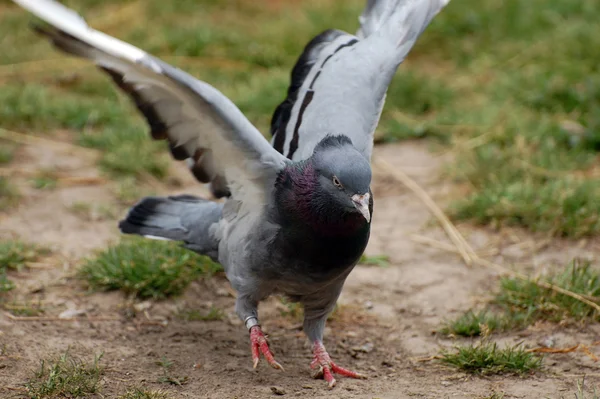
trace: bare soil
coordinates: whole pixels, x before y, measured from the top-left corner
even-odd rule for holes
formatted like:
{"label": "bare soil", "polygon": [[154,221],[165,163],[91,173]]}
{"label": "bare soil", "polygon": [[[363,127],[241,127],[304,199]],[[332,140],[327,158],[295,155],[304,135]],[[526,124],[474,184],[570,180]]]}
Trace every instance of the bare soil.
{"label": "bare soil", "polygon": [[[349,278],[342,295],[340,310],[327,326],[325,343],[337,364],[368,374],[369,380],[338,379],[338,386],[329,391],[323,381],[310,378],[310,349],[296,319],[283,315],[285,308],[276,297],[261,305],[261,320],[270,338],[270,346],[286,372],[271,369],[263,362],[253,371],[247,333],[233,312],[234,297],[225,277],[194,281],[180,298],[156,302],[136,302],[118,293],[89,293],[73,275],[83,258],[119,239],[116,221],[127,209],[116,201],[113,182],[107,181],[91,185],[60,185],[52,190],[33,190],[25,172],[49,167],[74,176],[100,176],[89,152],[33,145],[21,147],[10,168],[24,195],[18,207],[0,216],[0,239],[18,238],[52,247],[55,255],[35,267],[11,276],[18,286],[12,295],[14,302],[41,302],[48,320],[20,321],[0,313],[0,373],[0,398],[25,396],[24,384],[43,359],[62,353],[70,347],[71,353],[86,359],[103,352],[102,364],[106,366],[101,397],[114,398],[133,385],[168,390],[174,398],[266,398],[276,396],[271,387],[279,387],[287,397],[333,398],[481,398],[504,392],[504,398],[573,398],[577,383],[585,374],[587,387],[598,384],[599,366],[591,357],[579,352],[545,356],[543,370],[532,376],[474,377],[441,365],[435,360],[423,360],[458,343],[433,331],[443,322],[487,299],[498,285],[498,277],[492,270],[476,267],[468,268],[456,254],[412,241],[411,234],[420,234],[444,242],[449,242],[424,205],[405,187],[375,170],[373,235],[367,251],[369,255],[387,254],[391,259],[388,267],[358,266]],[[598,241],[547,242],[517,230],[499,232],[468,226],[458,226],[475,248],[497,262],[516,265],[535,275],[569,260],[574,255],[594,257],[600,252]],[[408,173],[442,205],[455,189],[441,175],[447,159],[431,154],[421,142],[376,147],[375,155]],[[496,337],[500,343],[513,345],[521,341],[533,348],[550,339],[557,348],[599,341],[600,327],[541,325]],[[183,192],[206,195],[207,190],[193,182],[181,165],[174,165],[171,175],[183,184],[177,188],[154,184],[152,190],[165,193]],[[178,309],[208,309],[214,306],[223,310],[227,316],[222,321],[184,321],[177,317]],[[91,218],[71,210],[74,203],[80,202],[111,207],[115,217]],[[181,387],[158,382],[164,370],[156,364],[163,356],[175,362],[170,375],[189,378]],[[57,317],[68,309],[86,314],[80,321],[64,321]]]}

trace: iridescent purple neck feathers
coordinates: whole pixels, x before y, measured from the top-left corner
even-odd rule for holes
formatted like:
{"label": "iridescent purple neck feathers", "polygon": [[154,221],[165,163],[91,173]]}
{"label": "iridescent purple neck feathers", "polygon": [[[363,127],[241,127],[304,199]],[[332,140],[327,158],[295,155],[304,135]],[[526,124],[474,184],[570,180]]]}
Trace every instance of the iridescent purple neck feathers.
{"label": "iridescent purple neck feathers", "polygon": [[300,227],[308,227],[316,233],[323,236],[340,235],[351,235],[363,228],[368,228],[368,224],[362,215],[340,206],[335,201],[321,185],[319,181],[319,174],[311,159],[299,163],[291,164],[282,171],[278,177],[276,185],[277,208],[284,224]]}

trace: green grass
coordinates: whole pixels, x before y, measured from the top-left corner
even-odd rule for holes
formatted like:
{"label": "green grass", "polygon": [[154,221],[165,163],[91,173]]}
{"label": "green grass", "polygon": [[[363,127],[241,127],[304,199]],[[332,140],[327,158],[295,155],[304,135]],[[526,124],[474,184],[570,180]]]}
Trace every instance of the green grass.
{"label": "green grass", "polygon": [[188,381],[188,376],[179,377],[181,376],[174,376],[172,373],[172,368],[174,364],[172,361],[163,356],[160,360],[155,363],[162,368],[162,372],[163,376],[159,377],[158,382],[167,384],[180,386],[186,384]]}
{"label": "green grass", "polygon": [[43,256],[48,255],[50,251],[46,248],[39,247],[34,245],[25,243],[21,241],[11,240],[0,241],[0,293],[12,290],[14,288],[14,284],[8,277],[8,271],[19,271],[26,267],[27,263],[36,261]]}
{"label": "green grass", "polygon": [[500,348],[494,343],[482,342],[475,345],[457,347],[454,351],[443,351],[440,356],[441,362],[472,374],[486,375],[501,374],[524,374],[533,372],[541,368],[542,358],[526,351],[522,348],[517,346],[513,347]]}
{"label": "green grass", "polygon": [[483,397],[478,398],[480,399],[502,399],[506,396],[504,395],[506,394],[502,393],[495,392],[490,395]]}
{"label": "green grass", "polygon": [[[501,290],[495,301],[513,321],[513,323],[527,325],[539,320],[554,322],[597,320],[600,315],[588,305],[574,298],[540,287],[532,282],[503,277],[501,281]],[[592,267],[587,261],[575,260],[562,272],[546,278],[547,281],[597,302],[600,298],[600,273]]]}
{"label": "green grass", "polygon": [[448,322],[441,328],[437,331],[445,335],[451,335],[467,337],[471,337],[483,335],[487,332],[491,332],[501,330],[506,327],[507,321],[500,316],[487,310],[476,312],[470,310],[454,320]]}
{"label": "green grass", "polygon": [[220,309],[215,307],[211,307],[208,312],[201,312],[195,309],[184,309],[178,312],[177,316],[181,319],[185,321],[209,321],[222,320],[225,316],[224,311]]}
{"label": "green grass", "polygon": [[389,265],[389,256],[384,254],[380,255],[368,256],[363,254],[360,259],[359,264],[370,266],[388,267]]}
{"label": "green grass", "polygon": [[7,177],[0,176],[0,211],[5,211],[16,205],[20,196],[18,189],[14,185]]}
{"label": "green grass", "polygon": [[81,277],[87,281],[91,288],[98,290],[119,290],[139,298],[154,298],[158,299],[178,295],[186,288],[191,281],[201,276],[209,276],[222,269],[219,265],[182,247],[175,243],[139,238],[126,238],[122,242],[99,253],[94,257],[87,260],[80,270]]}
{"label": "green grass", "polygon": [[588,392],[591,394],[589,395],[587,394],[585,386],[585,376],[584,376],[581,381],[577,380],[577,391],[575,394],[575,399],[600,399],[600,395],[597,393],[597,389],[593,387],[593,392]]}
{"label": "green grass", "polygon": [[[512,329],[524,328],[539,321],[558,323],[590,322],[597,321],[600,316],[595,309],[584,303],[571,297],[546,288],[542,288],[533,281],[526,281],[521,279],[504,277],[500,281],[500,289],[488,308],[477,312],[469,311],[455,319],[446,323],[439,331],[443,334],[449,334],[469,337],[483,335],[483,330],[490,332]],[[575,259],[563,270],[543,278],[543,280],[582,296],[595,302],[600,302],[600,273],[587,261]]]}
{"label": "green grass", "polygon": [[27,302],[23,303],[12,303],[4,304],[2,307],[13,315],[16,316],[30,317],[33,316],[39,316],[45,313],[45,310],[41,302]]}
{"label": "green grass", "polygon": [[144,388],[138,387],[134,387],[136,388],[131,388],[126,392],[118,397],[118,399],[169,399],[172,397],[167,393],[160,390],[151,390]]}
{"label": "green grass", "polygon": [[117,218],[117,213],[115,208],[108,204],[101,204],[78,201],[73,203],[69,208],[69,211],[81,218],[81,219],[90,221],[107,220],[111,220]]}
{"label": "green grass", "polygon": [[36,176],[32,180],[32,184],[34,188],[39,189],[46,189],[51,190],[57,187],[58,182],[58,178],[57,174],[54,170],[48,169],[44,169],[46,170],[41,170],[37,172]]}
{"label": "green grass", "polygon": [[0,166],[5,165],[9,163],[13,160],[14,156],[14,152],[16,151],[17,147],[16,145],[8,141],[2,140],[0,138]]}
{"label": "green grass", "polygon": [[68,352],[55,359],[46,360],[42,360],[40,367],[26,385],[27,393],[31,399],[58,398],[83,398],[99,392],[101,387],[100,383],[103,372],[103,368],[99,365],[102,355],[96,356],[92,362],[88,362],[74,357]]}

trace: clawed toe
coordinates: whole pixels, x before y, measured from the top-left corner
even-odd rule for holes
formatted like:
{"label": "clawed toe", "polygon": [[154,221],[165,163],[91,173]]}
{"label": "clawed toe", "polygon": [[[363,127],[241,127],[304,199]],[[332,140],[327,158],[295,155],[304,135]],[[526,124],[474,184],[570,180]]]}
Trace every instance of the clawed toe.
{"label": "clawed toe", "polygon": [[269,365],[275,369],[285,371],[283,367],[275,359],[269,348],[266,338],[260,326],[255,326],[250,329],[250,334],[251,346],[253,362],[253,368],[256,369],[258,365],[261,353],[265,358]]}
{"label": "clawed toe", "polygon": [[334,373],[346,377],[358,379],[367,379],[365,375],[357,373],[339,366],[333,362],[321,342],[316,342],[313,349],[314,357],[310,367],[314,370],[311,376],[316,379],[323,378],[328,384],[329,388],[333,388],[336,384],[336,380],[333,375]]}

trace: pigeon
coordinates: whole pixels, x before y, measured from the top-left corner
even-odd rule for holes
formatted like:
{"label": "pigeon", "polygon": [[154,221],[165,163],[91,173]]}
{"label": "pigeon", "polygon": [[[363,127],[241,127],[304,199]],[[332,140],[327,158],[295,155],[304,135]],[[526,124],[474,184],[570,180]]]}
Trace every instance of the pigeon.
{"label": "pigeon", "polygon": [[209,184],[216,201],[189,195],[142,198],[119,224],[122,233],[177,241],[190,250],[210,257],[223,265],[228,280],[237,293],[235,310],[249,332],[253,365],[257,366],[261,353],[271,367],[284,370],[272,353],[259,321],[258,304],[272,294],[282,294],[304,306],[303,330],[312,344],[314,377],[324,379],[331,388],[336,384],[335,374],[355,378],[365,378],[362,374],[343,368],[332,360],[323,343],[326,320],[335,306],[347,277],[359,260],[368,243],[373,212],[371,157],[374,133],[383,108],[388,87],[396,71],[431,20],[448,4],[450,0],[369,0],[359,18],[360,26],[355,35],[333,29],[324,31],[307,44],[292,71],[287,97],[276,109],[271,122],[271,144],[230,100],[212,86],[195,78],[136,47],[89,27],[79,14],[53,0],[12,0],[47,23],[34,27],[63,52],[89,59],[112,78],[116,85],[130,97],[146,120],[153,140],[166,140],[174,160],[185,160],[197,181]]}

